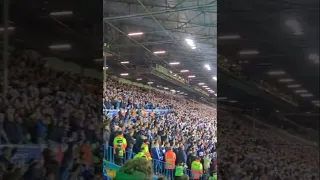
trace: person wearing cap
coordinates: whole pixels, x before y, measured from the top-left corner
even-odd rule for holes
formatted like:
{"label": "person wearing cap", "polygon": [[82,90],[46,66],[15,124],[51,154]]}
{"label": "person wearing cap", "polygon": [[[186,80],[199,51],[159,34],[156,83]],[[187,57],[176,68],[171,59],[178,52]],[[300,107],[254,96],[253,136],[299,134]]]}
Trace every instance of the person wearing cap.
{"label": "person wearing cap", "polygon": [[201,158],[197,157],[195,161],[193,161],[191,165],[192,179],[195,180],[199,180],[201,176],[203,173],[203,166],[201,162],[200,163]]}

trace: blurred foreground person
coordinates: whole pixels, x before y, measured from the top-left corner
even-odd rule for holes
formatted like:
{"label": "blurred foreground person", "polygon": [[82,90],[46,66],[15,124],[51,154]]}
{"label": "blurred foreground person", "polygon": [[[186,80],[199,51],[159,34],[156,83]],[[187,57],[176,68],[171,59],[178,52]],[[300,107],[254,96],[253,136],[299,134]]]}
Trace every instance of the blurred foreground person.
{"label": "blurred foreground person", "polygon": [[153,171],[152,170],[152,165],[151,161],[147,160],[143,158],[135,158],[137,159],[128,160],[120,169],[117,173],[115,179],[113,180],[152,180]]}

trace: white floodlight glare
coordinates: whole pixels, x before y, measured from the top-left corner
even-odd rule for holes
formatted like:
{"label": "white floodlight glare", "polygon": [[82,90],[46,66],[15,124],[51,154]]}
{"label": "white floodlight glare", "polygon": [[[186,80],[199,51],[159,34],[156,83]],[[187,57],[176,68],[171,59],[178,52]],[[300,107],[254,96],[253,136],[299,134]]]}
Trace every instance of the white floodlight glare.
{"label": "white floodlight glare", "polygon": [[198,85],[204,85],[206,83],[198,83]]}
{"label": "white floodlight glare", "polygon": [[191,75],[189,76],[187,77],[189,78],[195,78],[195,75]]}
{"label": "white floodlight glare", "polygon": [[153,84],[155,82],[150,82],[152,81],[148,82],[146,83],[148,84]]}
{"label": "white floodlight glare", "polygon": [[195,49],[196,48],[193,40],[189,39],[186,39],[187,44],[190,46],[191,46],[192,49]]}
{"label": "white floodlight glare", "polygon": [[203,88],[207,88],[209,86],[202,86]]}
{"label": "white floodlight glare", "polygon": [[71,15],[74,13],[71,11],[62,11],[58,12],[51,12],[50,15],[53,16],[64,16]]}
{"label": "white floodlight glare", "polygon": [[286,86],[289,88],[300,88],[302,86],[298,84],[291,84]]}
{"label": "white floodlight glare", "polygon": [[128,36],[138,36],[143,35],[143,32],[138,32],[134,33],[129,33]]}
{"label": "white floodlight glare", "polygon": [[[6,30],[11,31],[15,29],[15,27],[10,26],[6,28],[8,29]],[[5,31],[5,27],[0,27],[0,32],[1,32]]]}
{"label": "white floodlight glare", "polygon": [[239,54],[242,55],[254,55],[259,54],[259,51],[255,50],[242,50],[244,51],[240,51]]}
{"label": "white floodlight glare", "polygon": [[154,54],[165,54],[167,52],[165,51],[155,51]]}
{"label": "white floodlight glare", "polygon": [[217,96],[217,92],[216,94],[213,95]]}
{"label": "white floodlight glare", "polygon": [[221,40],[230,40],[239,39],[242,37],[238,35],[221,35],[223,36],[218,36],[218,39]]}
{"label": "white floodlight glare", "polygon": [[225,97],[219,97],[216,99],[221,100],[227,100],[229,98]]}
{"label": "white floodlight glare", "polygon": [[164,87],[165,90],[170,89],[168,87]]}
{"label": "white floodlight glare", "polygon": [[49,48],[53,50],[59,50],[70,49],[71,47],[71,45],[69,44],[57,44],[55,45],[50,45]]}
{"label": "white floodlight glare", "polygon": [[217,77],[215,76],[214,75],[213,80],[217,81]]}
{"label": "white floodlight glare", "polygon": [[285,73],[285,71],[269,71],[268,74],[271,75],[284,75]]}
{"label": "white floodlight glare", "polygon": [[122,64],[129,64],[129,61],[121,61],[123,62],[119,62]]}
{"label": "white floodlight glare", "polygon": [[142,78],[138,78],[135,80],[140,81],[142,80]]}
{"label": "white floodlight glare", "polygon": [[314,104],[320,104],[320,101],[318,100],[317,100],[310,101]]}
{"label": "white floodlight glare", "polygon": [[303,33],[303,31],[301,27],[299,22],[298,21],[294,19],[289,19],[291,20],[287,20],[285,23],[285,25],[286,25],[290,28],[291,28],[295,36],[296,35],[302,35]]}
{"label": "white floodlight glare", "polygon": [[108,66],[104,66],[103,69],[103,70],[107,70],[108,68]]}
{"label": "white floodlight glare", "polygon": [[313,97],[313,95],[309,93],[304,93],[306,94],[300,94],[301,97]]}
{"label": "white floodlight glare", "polygon": [[282,82],[293,82],[294,80],[290,78],[282,78],[284,79],[280,79],[277,81]]}
{"label": "white floodlight glare", "polygon": [[172,62],[168,64],[172,65],[179,65],[181,63],[179,62]]}
{"label": "white floodlight glare", "polygon": [[319,56],[320,55],[316,54],[313,53],[309,55],[308,58],[317,64],[319,64]]}
{"label": "white floodlight glare", "polygon": [[309,91],[305,90],[295,90],[295,93],[307,93]]}
{"label": "white floodlight glare", "polygon": [[189,70],[182,70],[179,72],[189,72]]}
{"label": "white floodlight glare", "polygon": [[122,73],[119,75],[124,76],[128,76],[130,74],[126,73]]}
{"label": "white floodlight glare", "polygon": [[206,68],[208,68],[206,69],[210,71],[211,69],[210,65],[206,64],[205,67]]}

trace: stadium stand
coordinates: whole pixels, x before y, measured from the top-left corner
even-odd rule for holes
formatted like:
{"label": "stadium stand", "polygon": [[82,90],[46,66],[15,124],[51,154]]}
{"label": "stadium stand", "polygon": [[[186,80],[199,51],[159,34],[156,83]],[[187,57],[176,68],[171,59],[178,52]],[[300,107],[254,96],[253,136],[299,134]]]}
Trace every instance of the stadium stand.
{"label": "stadium stand", "polygon": [[1,122],[0,131],[0,145],[1,149],[0,154],[0,162],[1,166],[0,179],[57,179],[61,180],[72,179],[100,179],[102,176],[101,155],[102,149],[102,130],[101,123],[97,120],[102,119],[101,108],[102,110],[101,99],[102,86],[96,86],[100,81],[72,73],[57,71],[47,66],[43,58],[33,51],[15,49],[11,54],[9,72],[9,86],[7,95],[0,94],[0,118]]}
{"label": "stadium stand", "polygon": [[[153,92],[145,91],[140,87],[120,83],[115,79],[109,78],[107,82],[109,88],[104,95],[104,105],[106,113],[104,139],[106,144],[105,159],[110,162],[116,162],[113,146],[115,137],[121,133],[126,140],[126,152],[121,160],[125,161],[131,158],[140,151],[140,147],[147,141],[153,164],[153,170],[156,175],[162,175],[173,180],[174,173],[167,170],[164,159],[165,153],[171,149],[176,153],[176,157],[181,157],[187,166],[186,174],[192,179],[194,179],[191,163],[199,155],[205,174],[200,179],[207,179],[218,170],[220,179],[273,179],[277,180],[302,179],[318,179],[319,158],[318,151],[318,145],[296,137],[273,126],[264,123],[252,117],[241,114],[241,109],[231,114],[226,112],[219,108],[219,119],[221,125],[219,131],[223,136],[219,137],[217,146],[225,149],[219,149],[219,168],[217,168],[216,142],[216,112],[201,103],[194,104],[187,100],[175,99],[171,100],[165,95]],[[158,109],[165,110],[166,114],[157,114]],[[203,131],[202,126],[195,127],[203,122],[207,129]],[[177,158],[175,165],[179,164],[181,160]],[[264,151],[264,158],[261,157],[260,153]],[[261,165],[263,159],[269,159]],[[207,136],[210,141],[205,141]],[[254,120],[255,126],[252,125]]]}

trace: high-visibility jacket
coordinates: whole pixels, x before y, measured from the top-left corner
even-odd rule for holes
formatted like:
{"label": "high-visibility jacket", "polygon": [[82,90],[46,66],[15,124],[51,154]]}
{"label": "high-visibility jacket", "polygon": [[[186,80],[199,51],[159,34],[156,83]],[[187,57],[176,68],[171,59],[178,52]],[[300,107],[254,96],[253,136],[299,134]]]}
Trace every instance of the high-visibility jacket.
{"label": "high-visibility jacket", "polygon": [[184,167],[179,165],[177,167],[176,165],[175,172],[175,176],[180,177],[184,175]]}
{"label": "high-visibility jacket", "polygon": [[151,155],[149,151],[149,145],[147,143],[143,143],[141,146],[141,147],[144,151],[145,152],[147,157],[151,157]]}
{"label": "high-visibility jacket", "polygon": [[196,160],[192,162],[191,166],[192,178],[195,180],[200,179],[200,177],[203,173],[203,167],[200,161],[201,160]]}
{"label": "high-visibility jacket", "polygon": [[122,144],[122,146],[121,146],[124,151],[125,151],[125,150],[127,146],[127,142],[125,138],[124,139],[123,135],[117,135],[119,136],[115,137],[113,141],[114,149],[117,148],[119,142],[123,143]]}
{"label": "high-visibility jacket", "polygon": [[143,152],[139,152],[139,153],[135,155],[133,159],[141,158],[144,157],[148,160],[152,160],[152,158],[151,157],[147,157],[146,155],[147,154]]}
{"label": "high-visibility jacket", "polygon": [[143,110],[141,110],[141,115],[142,113],[143,117],[146,117],[146,112],[143,108]]}
{"label": "high-visibility jacket", "polygon": [[217,180],[217,173],[215,173],[211,176],[210,176],[208,180]]}
{"label": "high-visibility jacket", "polygon": [[153,110],[150,114],[150,115],[153,119],[155,116],[155,114]]}
{"label": "high-visibility jacket", "polygon": [[166,162],[165,166],[165,169],[169,169],[170,170],[175,169],[176,155],[172,150],[168,150],[170,151],[166,152],[165,157],[165,164]]}
{"label": "high-visibility jacket", "polygon": [[144,152],[149,152],[149,145],[147,143],[143,143],[141,146],[141,149],[144,149]]}

